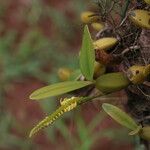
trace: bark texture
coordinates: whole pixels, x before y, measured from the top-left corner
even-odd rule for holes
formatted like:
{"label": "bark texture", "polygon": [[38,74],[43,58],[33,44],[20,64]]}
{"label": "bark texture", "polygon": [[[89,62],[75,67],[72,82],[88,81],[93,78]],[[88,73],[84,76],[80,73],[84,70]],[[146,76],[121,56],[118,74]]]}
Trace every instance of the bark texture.
{"label": "bark texture", "polygon": [[[149,97],[150,91],[150,86],[149,81],[150,83],[150,78],[148,78],[146,83],[138,86],[131,86],[126,90],[128,97],[128,101],[127,106],[126,106],[129,112],[137,121],[138,122],[144,126],[150,125],[150,95]],[[143,65],[144,64],[149,64],[150,58],[150,30],[147,30],[143,29],[139,37],[139,42],[141,46],[140,56],[135,63]],[[150,150],[150,142],[147,141],[143,141],[141,138],[141,142],[144,143],[147,149],[148,150]]]}

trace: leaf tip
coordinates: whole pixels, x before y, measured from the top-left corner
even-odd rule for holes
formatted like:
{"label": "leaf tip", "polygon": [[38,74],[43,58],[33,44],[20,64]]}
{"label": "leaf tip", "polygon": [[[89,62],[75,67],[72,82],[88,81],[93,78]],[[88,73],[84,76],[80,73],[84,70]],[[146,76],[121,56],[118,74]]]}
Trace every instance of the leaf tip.
{"label": "leaf tip", "polygon": [[33,128],[31,130],[29,134],[29,138],[31,138],[41,129],[37,127],[39,126],[38,125]]}
{"label": "leaf tip", "polygon": [[29,134],[29,138],[30,138],[34,135],[33,130],[31,130]]}
{"label": "leaf tip", "polygon": [[84,27],[84,29],[88,30],[88,26],[87,23]]}
{"label": "leaf tip", "polygon": [[109,107],[109,104],[108,103],[104,103],[103,102],[102,107],[104,110],[105,111],[108,105]]}
{"label": "leaf tip", "polygon": [[29,96],[29,99],[34,100],[35,100],[34,93],[33,91]]}

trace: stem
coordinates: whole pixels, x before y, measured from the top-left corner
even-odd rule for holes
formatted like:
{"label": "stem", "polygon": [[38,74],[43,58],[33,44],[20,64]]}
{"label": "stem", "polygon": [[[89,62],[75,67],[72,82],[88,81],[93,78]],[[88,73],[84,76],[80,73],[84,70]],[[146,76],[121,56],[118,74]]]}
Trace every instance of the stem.
{"label": "stem", "polygon": [[126,3],[124,8],[122,12],[122,16],[121,14],[122,18],[121,20],[123,20],[125,18],[126,14],[127,11],[130,3],[130,0],[126,0]]}
{"label": "stem", "polygon": [[95,96],[82,98],[78,101],[78,105],[80,105],[89,101],[93,99],[97,98],[101,96],[104,96],[106,94],[101,94],[103,93],[99,94]]}

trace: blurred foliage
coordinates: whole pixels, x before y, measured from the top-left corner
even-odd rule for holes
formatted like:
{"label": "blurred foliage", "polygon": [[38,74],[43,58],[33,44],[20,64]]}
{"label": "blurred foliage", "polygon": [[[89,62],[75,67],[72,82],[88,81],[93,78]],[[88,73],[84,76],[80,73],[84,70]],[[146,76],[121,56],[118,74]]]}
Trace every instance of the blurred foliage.
{"label": "blurred foliage", "polygon": [[[0,73],[0,133],[0,148],[12,149],[27,150],[37,149],[41,150],[39,145],[34,142],[26,137],[20,136],[12,133],[12,128],[17,130],[17,126],[20,126],[15,117],[5,110],[7,106],[5,102],[5,92],[14,81],[22,81],[26,78],[30,77],[35,78],[40,81],[46,83],[56,82],[58,79],[56,75],[56,71],[60,66],[67,67],[74,69],[78,68],[77,51],[77,45],[72,47],[71,43],[75,41],[80,35],[75,31],[81,31],[82,25],[79,20],[79,14],[88,7],[89,4],[92,4],[92,1],[84,0],[72,0],[68,2],[68,9],[75,14],[74,19],[70,19],[65,13],[65,11],[59,11],[57,8],[44,4],[42,0],[35,0],[29,1],[29,4],[25,7],[21,8],[21,12],[17,12],[17,15],[27,24],[28,28],[22,30],[22,35],[19,29],[7,27],[7,19],[4,18],[9,14],[8,11],[10,9],[11,1],[7,0],[5,1],[0,1]],[[45,130],[46,135],[53,145],[57,145],[57,136],[56,132],[59,131],[61,134],[64,140],[68,142],[70,149],[86,150],[91,149],[94,143],[103,136],[109,137],[112,139],[116,136],[116,132],[111,133],[114,129],[101,132],[101,130],[95,133],[94,129],[99,125],[103,117],[98,114],[94,117],[88,126],[82,117],[80,110],[75,111],[77,112],[72,112],[65,115],[65,121],[73,117],[74,125],[77,129],[77,133],[72,135],[63,118],[56,122],[55,126],[50,127]],[[51,99],[51,103],[47,100],[40,102],[41,107],[45,113],[51,113],[55,108],[57,104],[56,100]],[[43,18],[52,22],[52,29],[55,33],[50,37],[43,32],[43,30],[47,30],[46,28],[42,29],[41,25]],[[121,137],[125,140],[129,136],[125,135]],[[21,126],[19,130],[24,130]],[[123,132],[121,130],[118,134]]]}

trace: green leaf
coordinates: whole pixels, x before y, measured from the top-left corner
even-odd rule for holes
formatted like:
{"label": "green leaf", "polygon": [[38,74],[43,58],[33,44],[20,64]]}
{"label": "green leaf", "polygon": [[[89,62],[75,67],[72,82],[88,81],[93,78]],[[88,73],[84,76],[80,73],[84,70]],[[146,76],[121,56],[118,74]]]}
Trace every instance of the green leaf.
{"label": "green leaf", "polygon": [[137,128],[137,129],[134,130],[129,133],[129,135],[134,136],[132,135],[136,135],[140,133],[142,129],[142,126],[140,124]]}
{"label": "green leaf", "polygon": [[81,71],[82,70],[78,69],[74,71],[69,78],[69,81],[73,81],[74,79],[74,81],[79,79],[82,74],[81,75]]}
{"label": "green leaf", "polygon": [[138,126],[134,120],[127,114],[123,111],[117,107],[110,104],[104,103],[102,106],[102,107],[106,113],[112,117],[112,118],[120,124],[128,128],[128,129],[135,130],[139,127]]}
{"label": "green leaf", "polygon": [[92,82],[88,81],[65,81],[67,82],[62,82],[47,86],[41,88],[35,91],[30,95],[30,99],[36,100],[37,98],[37,100],[46,98],[59,95],[69,92],[73,91],[86,86],[92,84]]}
{"label": "green leaf", "polygon": [[85,78],[89,80],[93,80],[94,69],[95,55],[93,44],[93,43],[89,30],[87,24],[84,28],[84,32],[83,36],[82,45],[79,58],[80,60],[80,68],[82,73],[85,77]]}

